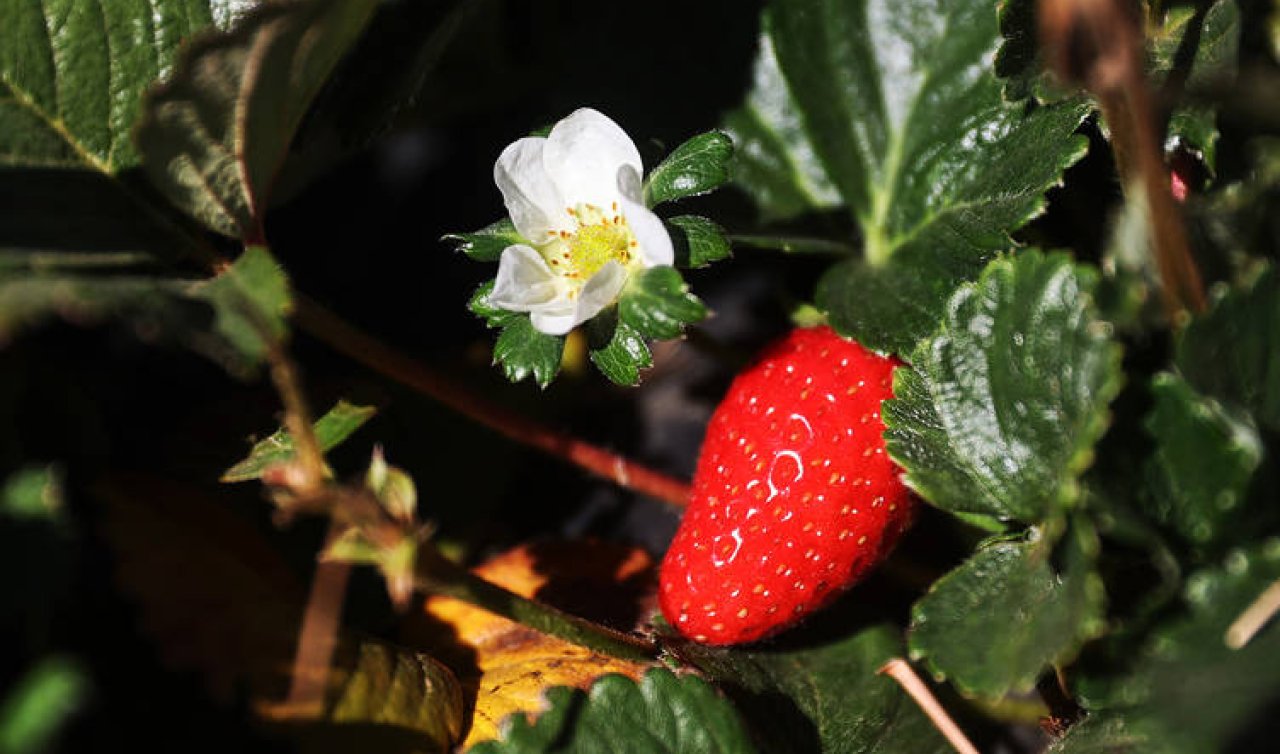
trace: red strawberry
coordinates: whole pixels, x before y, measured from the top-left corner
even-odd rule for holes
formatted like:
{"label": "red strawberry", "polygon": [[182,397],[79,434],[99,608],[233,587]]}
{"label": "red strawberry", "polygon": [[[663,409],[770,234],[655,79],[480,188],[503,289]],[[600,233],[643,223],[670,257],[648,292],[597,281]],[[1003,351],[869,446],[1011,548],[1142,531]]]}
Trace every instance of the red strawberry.
{"label": "red strawberry", "polygon": [[710,421],[695,475],[691,502],[660,568],[660,603],[666,619],[682,634],[698,642],[720,645],[750,642],[783,630],[833,601],[884,558],[912,518],[913,500],[884,448],[880,403],[892,395],[892,371],[899,362],[873,353],[825,328],[797,329],[765,351],[757,362],[737,377]]}

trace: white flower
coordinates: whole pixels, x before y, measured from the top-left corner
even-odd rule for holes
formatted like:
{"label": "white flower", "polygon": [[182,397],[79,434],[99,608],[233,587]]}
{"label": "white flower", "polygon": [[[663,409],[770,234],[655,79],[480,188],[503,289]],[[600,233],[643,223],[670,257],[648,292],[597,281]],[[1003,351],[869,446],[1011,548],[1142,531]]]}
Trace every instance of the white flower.
{"label": "white flower", "polygon": [[673,244],[660,219],[642,204],[641,192],[642,162],[634,143],[615,122],[595,110],[583,107],[556,124],[547,137],[524,137],[506,148],[495,163],[494,176],[515,227],[529,243],[505,247],[500,259],[498,275],[488,301],[497,308],[530,313],[533,326],[543,333],[561,336],[597,314],[617,298],[633,271],[674,262]]}

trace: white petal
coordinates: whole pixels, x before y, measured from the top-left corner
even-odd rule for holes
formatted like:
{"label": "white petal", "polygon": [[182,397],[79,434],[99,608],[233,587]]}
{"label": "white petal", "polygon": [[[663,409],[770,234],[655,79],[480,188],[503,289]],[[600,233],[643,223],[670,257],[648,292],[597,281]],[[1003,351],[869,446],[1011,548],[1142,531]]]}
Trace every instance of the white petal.
{"label": "white petal", "polygon": [[606,211],[619,196],[619,171],[625,166],[642,175],[643,168],[639,152],[629,136],[612,120],[595,110],[583,107],[557,123],[548,136],[543,157],[546,169],[564,199],[572,206],[582,203],[592,204]]}
{"label": "white petal", "polygon": [[642,263],[647,267],[666,265],[672,265],[674,261],[674,247],[670,236],[660,218],[642,204],[623,197],[621,204],[624,217],[639,244],[639,253]]}
{"label": "white petal", "polygon": [[577,319],[575,310],[553,312],[537,311],[530,313],[532,326],[540,332],[551,335],[565,335],[575,327],[581,320]]}
{"label": "white petal", "polygon": [[488,297],[489,303],[496,307],[510,311],[533,311],[564,307],[569,304],[557,277],[537,251],[526,245],[514,245],[506,248],[502,253],[494,288]]}
{"label": "white petal", "polygon": [[578,297],[578,314],[581,318],[580,322],[590,319],[615,300],[621,292],[627,280],[627,270],[617,261],[609,261],[586,282]]}
{"label": "white petal", "polygon": [[616,300],[627,280],[627,270],[616,261],[609,261],[585,283],[571,311],[556,311],[549,309],[531,312],[532,325],[540,331],[552,335],[564,335],[578,325],[592,318]]}
{"label": "white petal", "polygon": [[501,154],[494,166],[494,180],[502,194],[504,203],[518,231],[526,238],[536,244],[545,241],[548,231],[561,229],[570,220],[565,212],[566,205],[544,165],[546,139],[538,137],[525,137],[511,144]]}

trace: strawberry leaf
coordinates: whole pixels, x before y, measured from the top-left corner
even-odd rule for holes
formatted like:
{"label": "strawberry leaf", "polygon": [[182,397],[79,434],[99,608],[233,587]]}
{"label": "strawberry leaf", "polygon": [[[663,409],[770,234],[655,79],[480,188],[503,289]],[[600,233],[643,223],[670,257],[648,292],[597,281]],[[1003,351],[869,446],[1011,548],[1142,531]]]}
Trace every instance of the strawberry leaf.
{"label": "strawberry leaf", "polygon": [[[295,456],[294,440],[283,426],[268,437],[256,443],[248,456],[226,471],[221,478],[222,482],[241,482],[260,478],[264,470],[270,466],[288,461]],[[314,431],[322,451],[326,452],[340,444],[376,414],[376,408],[355,405],[341,399],[336,405],[314,423]]]}
{"label": "strawberry leaf", "polygon": [[937,582],[913,608],[910,642],[913,659],[923,658],[938,680],[948,679],[966,694],[995,698],[1011,692],[1029,692],[1046,666],[1070,661],[1084,641],[1101,633],[1105,598],[1101,581],[1092,568],[1098,545],[1094,533],[1082,526],[1070,533],[1062,546],[1061,565],[1053,563],[1052,544],[1036,535],[1025,541],[1004,541],[989,545]]}
{"label": "strawberry leaf", "polygon": [[378,7],[376,0],[320,0],[301,4],[263,4],[244,16],[231,32],[206,35],[184,49],[172,78],[146,95],[145,114],[136,131],[137,144],[150,179],[173,203],[214,231],[246,240],[261,240],[262,222],[274,181],[304,114],[339,60],[356,41]]}
{"label": "strawberry leaf", "polygon": [[952,750],[898,685],[876,672],[888,660],[904,652],[897,628],[883,624],[866,628],[838,641],[794,648],[723,650],[695,644],[682,648],[680,653],[715,679],[734,690],[735,700],[756,729],[756,734],[769,752],[889,753],[893,752],[944,753]]}
{"label": "strawberry leaf", "polygon": [[171,0],[144,2],[98,2],[82,3],[36,2],[6,3],[0,35],[0,164],[75,167],[111,175],[140,162],[129,134],[141,110],[143,90],[174,65],[179,42],[213,23],[209,2],[178,2]]}
{"label": "strawberry leaf", "polygon": [[931,503],[945,510],[981,514],[1033,523],[1057,517],[1079,497],[1078,477],[1092,462],[1094,445],[1109,424],[1108,404],[1118,392],[1122,378],[1119,346],[1113,342],[1109,327],[1097,317],[1091,297],[1097,275],[1089,269],[1073,265],[1065,255],[1028,251],[992,262],[976,283],[966,284],[952,296],[941,331],[933,340],[923,343],[913,359],[916,372],[898,369],[894,387],[896,399],[885,403],[886,443],[891,455],[906,469],[908,483]]}
{"label": "strawberry leaf", "polygon": [[554,687],[546,693],[549,708],[532,722],[522,716],[508,717],[501,742],[486,742],[470,749],[470,754],[533,754],[556,752],[563,754],[591,754],[604,751],[620,754],[638,754],[692,752],[711,754],[745,754],[756,751],[735,709],[706,682],[694,676],[678,677],[664,668],[648,671],[639,685],[622,675],[606,675],[594,683],[588,693],[566,687]]}
{"label": "strawberry leaf", "polygon": [[1262,442],[1257,429],[1247,417],[1228,410],[1216,401],[1200,395],[1178,376],[1162,372],[1152,383],[1155,405],[1147,421],[1147,427],[1156,442],[1156,452],[1150,463],[1149,474],[1153,487],[1149,509],[1154,518],[1177,532],[1185,541],[1202,546],[1222,539],[1239,529],[1250,482],[1263,457]]}
{"label": "strawberry leaf", "polygon": [[[1044,195],[1085,152],[1085,140],[1072,134],[1089,110],[1076,101],[1031,109],[1005,102],[989,63],[999,40],[996,12],[987,0],[969,0],[942,4],[926,0],[893,3],[882,0],[791,0],[773,4],[764,17],[767,36],[758,64],[756,86],[782,87],[778,92],[752,92],[744,109],[730,118],[730,123],[753,120],[770,125],[747,133],[774,131],[789,138],[774,138],[773,176],[792,177],[791,186],[779,187],[751,169],[751,157],[769,152],[744,142],[743,185],[770,218],[831,206],[829,201],[803,201],[822,193],[802,190],[802,185],[819,185],[793,166],[818,164],[860,228],[866,260],[876,268],[901,265],[879,277],[850,262],[831,269],[819,288],[817,301],[836,329],[872,348],[905,352],[933,328],[949,294],[961,280],[970,279],[992,253],[1014,246],[1009,234],[1043,211]],[[787,102],[800,117],[778,116]],[[904,300],[911,302],[906,318],[897,314]],[[914,284],[902,295],[896,285],[904,280]],[[770,75],[773,52],[780,75]]]}
{"label": "strawberry leaf", "polygon": [[793,0],[772,5],[766,16],[766,28],[780,70],[803,122],[803,132],[829,178],[861,227],[870,260],[884,261],[898,248],[934,225],[969,245],[985,248],[1008,246],[1007,234],[1043,210],[1043,191],[1060,180],[1062,171],[1084,153],[1084,142],[1071,134],[1085,113],[1077,107],[1047,107],[1028,113],[1001,100],[999,82],[987,67],[999,40],[995,10],[984,0],[941,4],[927,0],[892,3],[881,0]]}
{"label": "strawberry leaf", "polygon": [[497,262],[505,248],[512,245],[529,243],[518,232],[510,218],[504,218],[477,231],[470,233],[451,234],[444,236],[442,240],[452,242],[457,250],[462,252],[474,260],[484,262]]}
{"label": "strawberry leaf", "polygon": [[712,131],[694,136],[678,147],[652,171],[646,180],[644,188],[645,203],[651,207],[667,202],[708,193],[727,182],[730,176],[730,165],[733,155],[733,142],[725,132]]}
{"label": "strawberry leaf", "polygon": [[670,218],[666,221],[672,233],[677,265],[686,268],[702,268],[731,255],[730,246],[721,227],[707,218],[695,215],[684,215]]}
{"label": "strawberry leaf", "polygon": [[688,287],[677,269],[670,266],[660,266],[647,269],[634,276],[619,300],[619,320],[645,337],[664,339],[675,338],[682,333],[685,325],[702,320],[706,315],[706,309],[702,302],[688,291]]}
{"label": "strawberry leaf", "polygon": [[539,386],[545,388],[559,371],[564,345],[564,337],[545,334],[535,329],[528,315],[518,315],[512,317],[504,326],[494,348],[494,364],[500,364],[507,379],[515,383],[532,376]]}
{"label": "strawberry leaf", "polygon": [[468,309],[474,314],[484,320],[486,325],[491,328],[505,327],[515,319],[521,317],[520,313],[493,306],[487,299],[495,285],[496,280],[489,280],[482,284],[473,295],[468,304]]}
{"label": "strawberry leaf", "polygon": [[[1085,701],[1099,716],[1124,720],[1110,725],[1140,731],[1163,744],[1158,750],[1181,753],[1229,750],[1231,742],[1239,743],[1243,726],[1269,719],[1266,707],[1280,695],[1280,665],[1273,660],[1280,651],[1280,632],[1275,625],[1266,626],[1242,648],[1232,649],[1223,641],[1228,629],[1245,608],[1280,578],[1280,540],[1272,539],[1230,552],[1219,565],[1200,570],[1188,578],[1184,594],[1184,613],[1155,630],[1144,647],[1131,657],[1128,672],[1100,685]],[[1068,747],[1064,741],[1063,752],[1091,751],[1084,747]],[[1245,745],[1239,750],[1257,750]]]}
{"label": "strawberry leaf", "polygon": [[1217,300],[1210,311],[1190,323],[1177,346],[1176,363],[1179,370],[1196,389],[1228,404],[1251,412],[1258,423],[1273,430],[1280,429],[1280,275],[1269,265],[1249,286],[1225,292]]}

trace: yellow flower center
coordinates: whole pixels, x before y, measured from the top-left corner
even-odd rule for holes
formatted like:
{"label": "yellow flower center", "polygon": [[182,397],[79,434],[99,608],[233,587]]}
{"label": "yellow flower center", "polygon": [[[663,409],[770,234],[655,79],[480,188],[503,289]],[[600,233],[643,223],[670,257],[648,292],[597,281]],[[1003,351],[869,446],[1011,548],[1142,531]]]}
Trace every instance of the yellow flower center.
{"label": "yellow flower center", "polygon": [[626,267],[636,259],[638,242],[615,203],[609,213],[594,205],[582,204],[566,209],[577,225],[576,232],[558,231],[540,251],[554,272],[574,284],[574,292],[609,262],[616,261]]}

